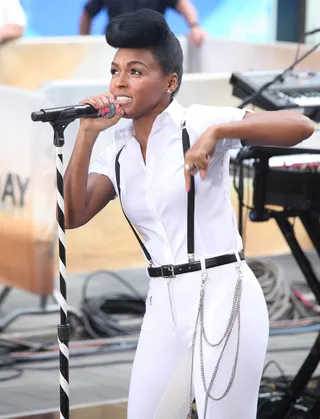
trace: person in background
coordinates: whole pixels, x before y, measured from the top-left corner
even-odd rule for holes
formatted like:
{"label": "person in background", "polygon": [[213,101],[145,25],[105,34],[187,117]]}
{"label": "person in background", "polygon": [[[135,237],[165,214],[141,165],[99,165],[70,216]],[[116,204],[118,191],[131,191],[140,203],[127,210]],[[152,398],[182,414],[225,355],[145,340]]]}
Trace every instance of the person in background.
{"label": "person in background", "polygon": [[17,39],[23,36],[26,23],[26,18],[23,10],[19,0],[0,0],[0,45],[6,42]]}
{"label": "person in background", "polygon": [[88,0],[84,7],[80,21],[80,35],[86,35],[90,34],[92,19],[104,9],[107,9],[109,20],[121,14],[129,12],[133,12],[139,9],[148,8],[164,14],[166,9],[170,8],[175,10],[183,16],[189,26],[190,30],[189,37],[191,42],[196,45],[200,46],[206,35],[198,20],[198,14],[193,4],[188,0]]}

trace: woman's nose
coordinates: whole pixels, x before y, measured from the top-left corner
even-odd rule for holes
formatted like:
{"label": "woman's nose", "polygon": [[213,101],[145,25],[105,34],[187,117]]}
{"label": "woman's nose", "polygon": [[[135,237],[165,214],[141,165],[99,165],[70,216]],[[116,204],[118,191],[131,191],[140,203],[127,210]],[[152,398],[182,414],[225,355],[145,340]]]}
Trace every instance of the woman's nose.
{"label": "woman's nose", "polygon": [[126,88],[128,84],[127,81],[126,77],[124,76],[119,76],[116,80],[116,87],[119,88]]}

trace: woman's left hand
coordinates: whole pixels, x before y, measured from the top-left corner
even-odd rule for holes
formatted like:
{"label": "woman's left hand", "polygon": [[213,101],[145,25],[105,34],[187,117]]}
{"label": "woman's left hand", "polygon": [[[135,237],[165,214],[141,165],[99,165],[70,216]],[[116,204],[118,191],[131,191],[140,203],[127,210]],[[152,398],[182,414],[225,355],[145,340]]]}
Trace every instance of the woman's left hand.
{"label": "woman's left hand", "polygon": [[203,180],[206,177],[210,161],[215,149],[216,145],[217,139],[212,128],[209,128],[201,135],[192,147],[186,152],[185,157],[185,169],[184,169],[186,185],[186,190],[189,191],[191,184],[191,176],[193,176],[198,172],[200,172],[200,176]]}

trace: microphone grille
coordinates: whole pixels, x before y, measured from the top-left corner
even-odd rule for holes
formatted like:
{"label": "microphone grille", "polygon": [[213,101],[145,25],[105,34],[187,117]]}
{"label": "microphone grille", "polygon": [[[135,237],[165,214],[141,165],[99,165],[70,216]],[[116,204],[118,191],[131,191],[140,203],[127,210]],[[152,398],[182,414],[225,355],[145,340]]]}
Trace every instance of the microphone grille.
{"label": "microphone grille", "polygon": [[113,102],[112,104],[110,104],[109,112],[103,116],[106,116],[104,117],[112,118],[116,113],[116,106]]}

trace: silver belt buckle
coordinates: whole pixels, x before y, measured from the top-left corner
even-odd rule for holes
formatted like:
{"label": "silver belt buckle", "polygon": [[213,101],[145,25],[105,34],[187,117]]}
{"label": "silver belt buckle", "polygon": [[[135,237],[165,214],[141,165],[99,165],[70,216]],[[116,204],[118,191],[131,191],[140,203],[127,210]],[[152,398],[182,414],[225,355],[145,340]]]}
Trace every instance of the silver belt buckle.
{"label": "silver belt buckle", "polygon": [[[164,278],[174,278],[176,276],[174,272],[174,265],[162,265],[160,268],[161,272],[161,276]],[[164,269],[166,269],[170,271],[171,273],[171,275],[165,275],[164,273]]]}

